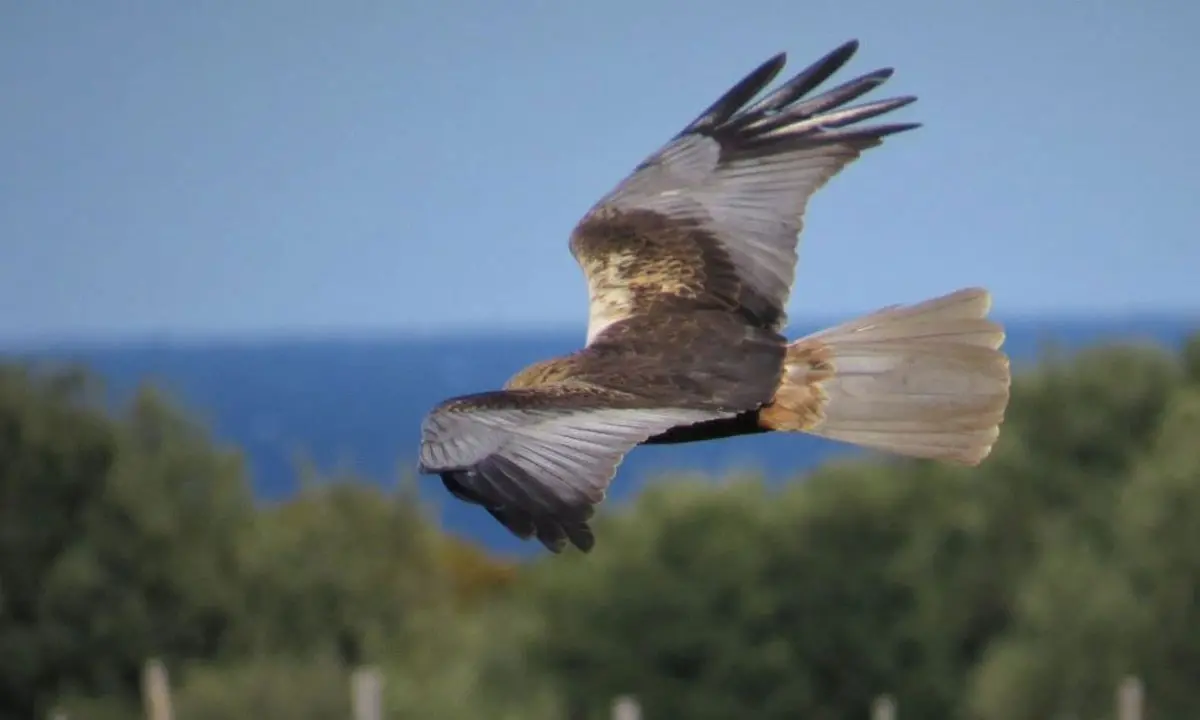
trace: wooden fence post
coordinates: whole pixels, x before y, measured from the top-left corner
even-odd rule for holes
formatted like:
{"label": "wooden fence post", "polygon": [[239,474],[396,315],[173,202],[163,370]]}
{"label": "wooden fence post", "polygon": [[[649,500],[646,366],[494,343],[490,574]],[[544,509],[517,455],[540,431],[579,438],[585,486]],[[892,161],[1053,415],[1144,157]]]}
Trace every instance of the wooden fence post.
{"label": "wooden fence post", "polygon": [[145,664],[143,674],[143,697],[144,707],[148,720],[173,720],[173,710],[171,701],[169,677],[166,669],[162,662],[156,659],[152,659]]}
{"label": "wooden fence post", "polygon": [[619,696],[614,702],[612,708],[612,720],[641,720],[642,715],[641,710],[641,706],[635,698],[631,696]]}
{"label": "wooden fence post", "polygon": [[893,698],[887,693],[876,698],[872,705],[872,720],[896,720],[896,704]]}
{"label": "wooden fence post", "polygon": [[355,669],[351,676],[353,716],[355,720],[382,720],[382,677],[378,668],[372,666]]}
{"label": "wooden fence post", "polygon": [[1140,678],[1131,675],[1124,678],[1120,684],[1117,695],[1117,720],[1142,720],[1144,705],[1144,689]]}

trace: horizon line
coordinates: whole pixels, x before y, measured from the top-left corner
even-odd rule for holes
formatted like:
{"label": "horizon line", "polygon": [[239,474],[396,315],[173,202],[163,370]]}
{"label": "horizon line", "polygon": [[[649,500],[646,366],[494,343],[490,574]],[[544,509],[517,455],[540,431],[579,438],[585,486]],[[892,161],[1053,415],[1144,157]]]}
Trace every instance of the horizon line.
{"label": "horizon line", "polygon": [[[518,323],[502,325],[482,325],[470,323],[419,327],[380,326],[338,327],[307,326],[232,329],[156,330],[152,329],[76,331],[0,336],[0,353],[105,347],[225,345],[354,341],[454,340],[469,337],[493,338],[501,335],[552,336],[570,333],[586,334],[586,323]],[[1019,323],[1023,324],[1103,321],[1121,323],[1145,321],[1196,322],[1200,330],[1200,311],[1181,309],[1132,309],[1125,311],[1098,311],[1068,310],[995,314],[990,317],[1002,324]],[[836,324],[846,318],[809,316],[804,318],[790,318],[785,331],[801,329],[811,331]]]}

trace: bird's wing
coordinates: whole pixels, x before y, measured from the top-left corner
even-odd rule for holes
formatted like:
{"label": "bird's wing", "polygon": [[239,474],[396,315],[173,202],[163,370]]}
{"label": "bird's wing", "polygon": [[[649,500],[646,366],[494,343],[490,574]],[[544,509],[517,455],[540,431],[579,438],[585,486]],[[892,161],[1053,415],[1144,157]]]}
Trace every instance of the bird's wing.
{"label": "bird's wing", "polygon": [[525,539],[535,536],[549,549],[559,553],[568,541],[587,552],[594,542],[588,522],[596,505],[602,502],[619,463],[634,446],[673,427],[725,417],[731,414],[705,409],[642,407],[628,396],[610,397],[592,387],[554,386],[482,393],[448,400],[429,414],[422,425],[420,472],[440,474],[450,493],[463,500],[481,505],[512,532]]}
{"label": "bird's wing", "polygon": [[885,136],[919,126],[914,123],[855,125],[913,102],[914,97],[898,97],[845,107],[891,77],[892,69],[880,69],[809,98],[804,97],[846,63],[859,46],[853,40],[837,48],[758,101],[747,105],[783,68],[787,56],[781,53],[755,69],[640,165],[584,216],[571,235],[571,250],[587,276],[590,297],[589,344],[606,327],[655,303],[722,308],[740,312],[754,325],[779,331],[786,323],[785,308],[793,282],[803,216],[810,197],[836,173]]}

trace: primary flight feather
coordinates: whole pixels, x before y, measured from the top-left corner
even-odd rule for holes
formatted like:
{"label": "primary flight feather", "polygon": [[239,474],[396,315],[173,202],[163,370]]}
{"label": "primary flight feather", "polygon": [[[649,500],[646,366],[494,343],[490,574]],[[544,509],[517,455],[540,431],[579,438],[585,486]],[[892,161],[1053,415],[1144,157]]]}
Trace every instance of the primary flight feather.
{"label": "primary flight feather", "polygon": [[790,343],[783,335],[805,209],[811,196],[846,165],[890,135],[918,127],[915,123],[859,124],[913,102],[914,98],[899,97],[847,106],[891,77],[891,69],[880,69],[808,97],[858,50],[853,40],[832,51],[756,102],[750,103],[782,70],[786,56],[779,54],[755,69],[640,165],[583,217],[570,236],[570,249],[588,280],[589,312],[586,346],[575,353],[530,365],[511,378],[502,390],[451,398],[438,406],[423,421],[419,468],[438,475],[454,497],[481,506],[519,538],[536,538],[555,553],[571,544],[586,552],[595,544],[589,521],[626,453],[639,444],[691,442],[765,432],[803,432],[906,456],[978,464],[989,454],[1008,404],[1010,375],[1002,328],[986,319],[991,299],[984,289],[966,289],[914,305],[894,306]]}

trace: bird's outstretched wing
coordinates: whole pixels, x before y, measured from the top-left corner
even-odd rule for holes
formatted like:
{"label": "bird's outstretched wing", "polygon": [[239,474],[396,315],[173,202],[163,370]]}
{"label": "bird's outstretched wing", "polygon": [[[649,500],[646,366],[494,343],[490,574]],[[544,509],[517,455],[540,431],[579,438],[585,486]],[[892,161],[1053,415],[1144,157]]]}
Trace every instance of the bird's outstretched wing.
{"label": "bird's outstretched wing", "polygon": [[568,541],[586,553],[595,543],[588,521],[596,505],[602,501],[617,468],[626,453],[641,442],[672,427],[730,416],[718,410],[649,407],[630,396],[578,385],[552,385],[539,388],[490,392],[456,398],[434,409],[423,422],[420,455],[420,472],[440,474],[448,490],[459,499],[481,505],[514,534],[526,540],[535,536],[552,552],[561,552]]}
{"label": "bird's outstretched wing", "polygon": [[779,331],[786,323],[785,308],[794,279],[799,234],[808,199],[836,173],[887,135],[917,127],[915,123],[855,125],[913,102],[914,97],[899,97],[844,107],[891,77],[892,69],[879,69],[807,99],[809,94],[851,58],[859,45],[854,40],[837,48],[755,103],[746,106],[781,70],[787,58],[781,52],[740,81],[635,170],[586,214],[572,233],[571,250],[587,277],[590,297],[589,344],[609,325],[654,306],[721,308],[740,313],[755,326]]}

